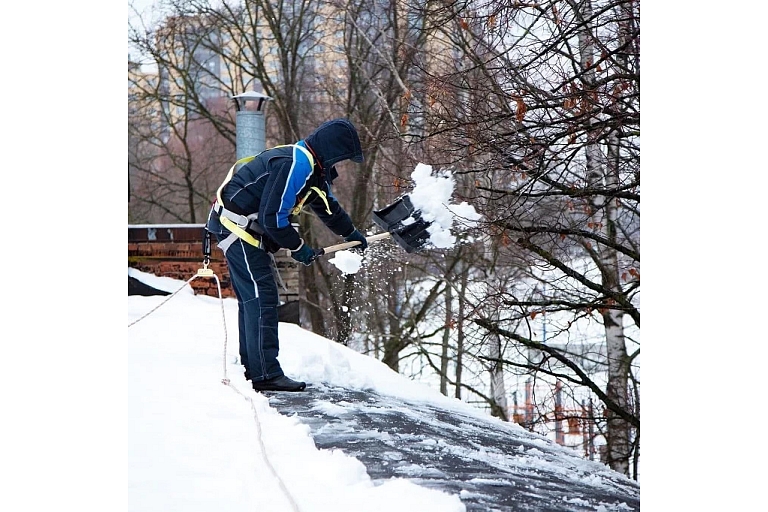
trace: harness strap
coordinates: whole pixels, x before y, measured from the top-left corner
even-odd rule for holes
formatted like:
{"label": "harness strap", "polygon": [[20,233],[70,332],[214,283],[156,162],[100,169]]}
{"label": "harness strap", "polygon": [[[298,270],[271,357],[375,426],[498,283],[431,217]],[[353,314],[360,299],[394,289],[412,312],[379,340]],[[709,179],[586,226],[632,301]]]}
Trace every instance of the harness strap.
{"label": "harness strap", "polygon": [[258,248],[262,243],[242,228],[248,227],[248,221],[247,217],[239,215],[224,208],[221,193],[224,188],[231,179],[238,164],[246,164],[254,159],[259,155],[254,155],[238,159],[230,169],[225,179],[217,190],[216,195],[217,199],[213,206],[220,218],[220,222],[230,231],[248,243]]}
{"label": "harness strap", "polygon": [[251,222],[251,220],[246,216],[238,214],[232,211],[227,209],[216,199],[213,206],[214,211],[221,217],[223,217],[235,223],[239,227],[244,228],[248,228]]}
{"label": "harness strap", "polygon": [[246,230],[250,228],[257,232],[261,232],[261,229],[256,220],[257,214],[253,214],[247,217],[235,213],[223,207],[217,200],[213,206],[214,211],[219,214],[219,221],[231,232],[248,243],[256,247],[261,247],[261,241]]}
{"label": "harness strap", "polygon": [[217,190],[216,195],[219,204],[223,204],[221,197],[221,193],[223,189],[231,179],[238,164],[244,164],[249,162],[256,158],[257,154],[239,159],[235,163],[230,169],[225,179]]}
{"label": "harness strap", "polygon": [[327,195],[320,188],[313,186],[304,196],[300,201],[291,211],[292,214],[296,215],[300,214],[304,206],[304,204],[309,197],[314,190],[318,195],[324,202],[326,206],[326,210],[329,215],[331,214],[330,207],[327,199]]}
{"label": "harness strap", "polygon": [[225,239],[217,244],[218,248],[226,255],[226,253],[229,248],[239,237],[234,233],[230,233]]}
{"label": "harness strap", "polygon": [[220,220],[225,227],[244,241],[258,248],[261,246],[261,242],[253,236],[247,232],[225,217],[221,217]]}

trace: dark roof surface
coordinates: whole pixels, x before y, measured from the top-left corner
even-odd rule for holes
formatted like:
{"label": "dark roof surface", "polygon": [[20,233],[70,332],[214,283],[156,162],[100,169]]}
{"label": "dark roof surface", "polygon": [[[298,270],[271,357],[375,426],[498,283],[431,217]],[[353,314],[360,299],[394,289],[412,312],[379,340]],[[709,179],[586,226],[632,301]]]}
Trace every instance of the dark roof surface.
{"label": "dark roof surface", "polygon": [[640,511],[640,485],[598,462],[584,460],[570,449],[510,424],[442,409],[433,404],[418,403],[370,392],[314,385],[301,393],[266,393],[272,406],[282,414],[297,417],[309,427],[316,446],[321,449],[338,449],[362,462],[374,482],[396,477],[407,479],[422,486],[439,489],[459,496],[468,511]]}

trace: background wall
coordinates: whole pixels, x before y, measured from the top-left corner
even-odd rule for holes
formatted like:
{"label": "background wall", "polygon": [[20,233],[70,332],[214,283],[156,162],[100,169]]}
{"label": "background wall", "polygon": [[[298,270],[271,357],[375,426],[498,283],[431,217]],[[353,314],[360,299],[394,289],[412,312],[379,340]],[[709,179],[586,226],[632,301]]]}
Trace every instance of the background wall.
{"label": "background wall", "polygon": [[[156,225],[128,225],[128,266],[147,273],[187,281],[203,268],[204,257],[203,252],[204,224],[190,224]],[[280,250],[275,256],[277,267],[287,289],[278,288],[281,303],[282,321],[293,321],[286,318],[286,311],[295,312],[296,319],[294,323],[298,323],[298,287],[299,275],[297,263],[291,258],[286,250]],[[208,268],[212,269],[220,280],[222,297],[235,297],[225,259],[222,252],[217,248],[214,236],[211,242],[211,253]],[[216,280],[211,278],[198,278],[189,283],[195,293],[218,297]]]}

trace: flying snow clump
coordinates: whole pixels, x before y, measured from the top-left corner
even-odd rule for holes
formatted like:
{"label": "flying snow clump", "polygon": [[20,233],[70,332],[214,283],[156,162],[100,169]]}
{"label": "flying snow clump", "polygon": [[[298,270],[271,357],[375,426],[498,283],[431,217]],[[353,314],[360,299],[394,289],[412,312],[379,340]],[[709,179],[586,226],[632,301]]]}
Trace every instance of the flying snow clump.
{"label": "flying snow clump", "polygon": [[459,204],[451,204],[452,196],[455,186],[455,181],[449,170],[434,171],[431,165],[419,163],[411,175],[415,185],[413,191],[408,194],[416,210],[420,211],[422,219],[432,223],[427,229],[430,235],[430,241],[436,248],[452,248],[456,242],[456,236],[451,232],[455,224],[459,224],[464,229],[475,226],[481,217],[470,204],[464,201]]}
{"label": "flying snow clump", "polygon": [[359,270],[361,268],[363,256],[357,253],[347,250],[335,252],[335,256],[328,261],[338,268],[343,274],[356,274]]}

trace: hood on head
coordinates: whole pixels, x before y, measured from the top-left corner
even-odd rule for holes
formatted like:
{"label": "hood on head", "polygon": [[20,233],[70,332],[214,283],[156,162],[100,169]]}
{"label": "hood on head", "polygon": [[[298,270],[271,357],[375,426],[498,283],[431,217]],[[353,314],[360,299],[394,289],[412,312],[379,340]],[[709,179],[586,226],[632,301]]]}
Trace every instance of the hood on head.
{"label": "hood on head", "polygon": [[326,172],[326,176],[330,178],[331,170],[335,164],[348,159],[359,164],[364,159],[357,130],[351,122],[346,119],[340,118],[325,122],[303,141],[313,150],[320,164]]}

